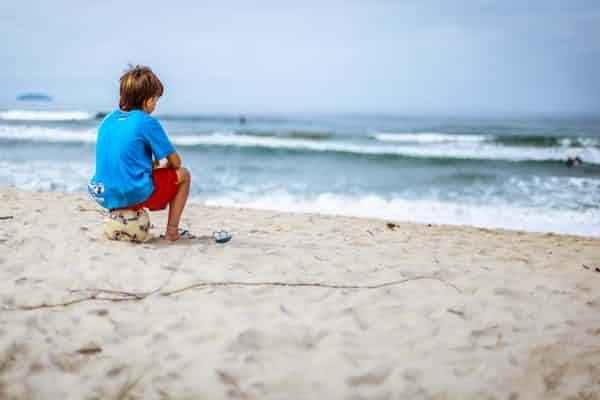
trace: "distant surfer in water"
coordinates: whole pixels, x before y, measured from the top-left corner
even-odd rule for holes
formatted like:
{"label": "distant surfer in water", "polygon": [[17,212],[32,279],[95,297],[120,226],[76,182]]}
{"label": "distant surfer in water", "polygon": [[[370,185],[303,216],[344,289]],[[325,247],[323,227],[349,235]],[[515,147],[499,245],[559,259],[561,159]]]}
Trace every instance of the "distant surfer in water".
{"label": "distant surfer in water", "polygon": [[566,162],[566,166],[569,167],[579,166],[583,164],[583,160],[578,156],[574,157],[568,157],[567,161]]}

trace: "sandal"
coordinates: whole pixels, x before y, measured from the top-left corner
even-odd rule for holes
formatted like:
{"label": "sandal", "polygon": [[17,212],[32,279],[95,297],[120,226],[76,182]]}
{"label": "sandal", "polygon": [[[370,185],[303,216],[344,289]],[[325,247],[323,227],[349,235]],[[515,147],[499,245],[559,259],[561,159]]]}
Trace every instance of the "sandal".
{"label": "sandal", "polygon": [[[192,239],[196,238],[196,236],[190,233],[188,229],[181,228],[180,227],[178,232],[179,234],[178,239],[174,240],[175,241],[179,240],[180,239]],[[160,233],[160,239],[162,239],[167,240],[166,233],[162,233],[161,235]]]}
{"label": "sandal", "polygon": [[213,237],[216,243],[225,243],[231,240],[232,236],[229,232],[225,231],[215,231],[217,232],[213,232]]}

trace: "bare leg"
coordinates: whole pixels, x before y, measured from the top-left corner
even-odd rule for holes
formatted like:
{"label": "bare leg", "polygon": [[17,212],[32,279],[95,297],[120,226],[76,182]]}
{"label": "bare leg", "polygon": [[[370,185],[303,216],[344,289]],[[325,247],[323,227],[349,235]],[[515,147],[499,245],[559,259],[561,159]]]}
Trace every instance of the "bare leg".
{"label": "bare leg", "polygon": [[176,170],[178,177],[178,185],[179,185],[177,193],[169,205],[169,212],[166,233],[166,239],[172,241],[179,239],[179,226],[180,218],[184,209],[189,193],[191,181],[191,176],[189,172],[186,168],[180,168]]}

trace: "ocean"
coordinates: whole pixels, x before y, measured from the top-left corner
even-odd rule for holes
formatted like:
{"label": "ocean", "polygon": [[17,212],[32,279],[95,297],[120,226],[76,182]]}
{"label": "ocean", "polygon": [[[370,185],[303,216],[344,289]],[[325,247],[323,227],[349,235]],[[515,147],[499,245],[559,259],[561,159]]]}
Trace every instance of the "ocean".
{"label": "ocean", "polygon": [[[192,174],[191,201],[211,205],[342,215],[430,223],[600,236],[600,117],[540,117],[484,118],[384,115],[173,115],[157,113],[157,117],[164,126]],[[0,186],[35,190],[85,193],[94,169],[96,132],[103,115],[97,112],[0,110]],[[578,156],[584,164],[569,167],[565,161]]]}

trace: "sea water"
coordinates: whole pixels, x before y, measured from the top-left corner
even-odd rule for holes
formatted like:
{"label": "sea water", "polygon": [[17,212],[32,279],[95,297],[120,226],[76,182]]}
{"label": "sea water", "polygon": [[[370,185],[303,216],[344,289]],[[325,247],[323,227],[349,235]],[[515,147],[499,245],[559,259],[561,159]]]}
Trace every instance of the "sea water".
{"label": "sea water", "polygon": [[[600,236],[600,117],[540,117],[484,118],[384,115],[166,115],[157,115],[192,174],[191,201],[212,205],[378,218],[385,220],[400,220]],[[102,116],[95,112],[0,110],[0,186],[46,191],[85,192],[89,179],[94,173],[95,139]],[[567,167],[568,157],[580,157],[583,165]]]}

